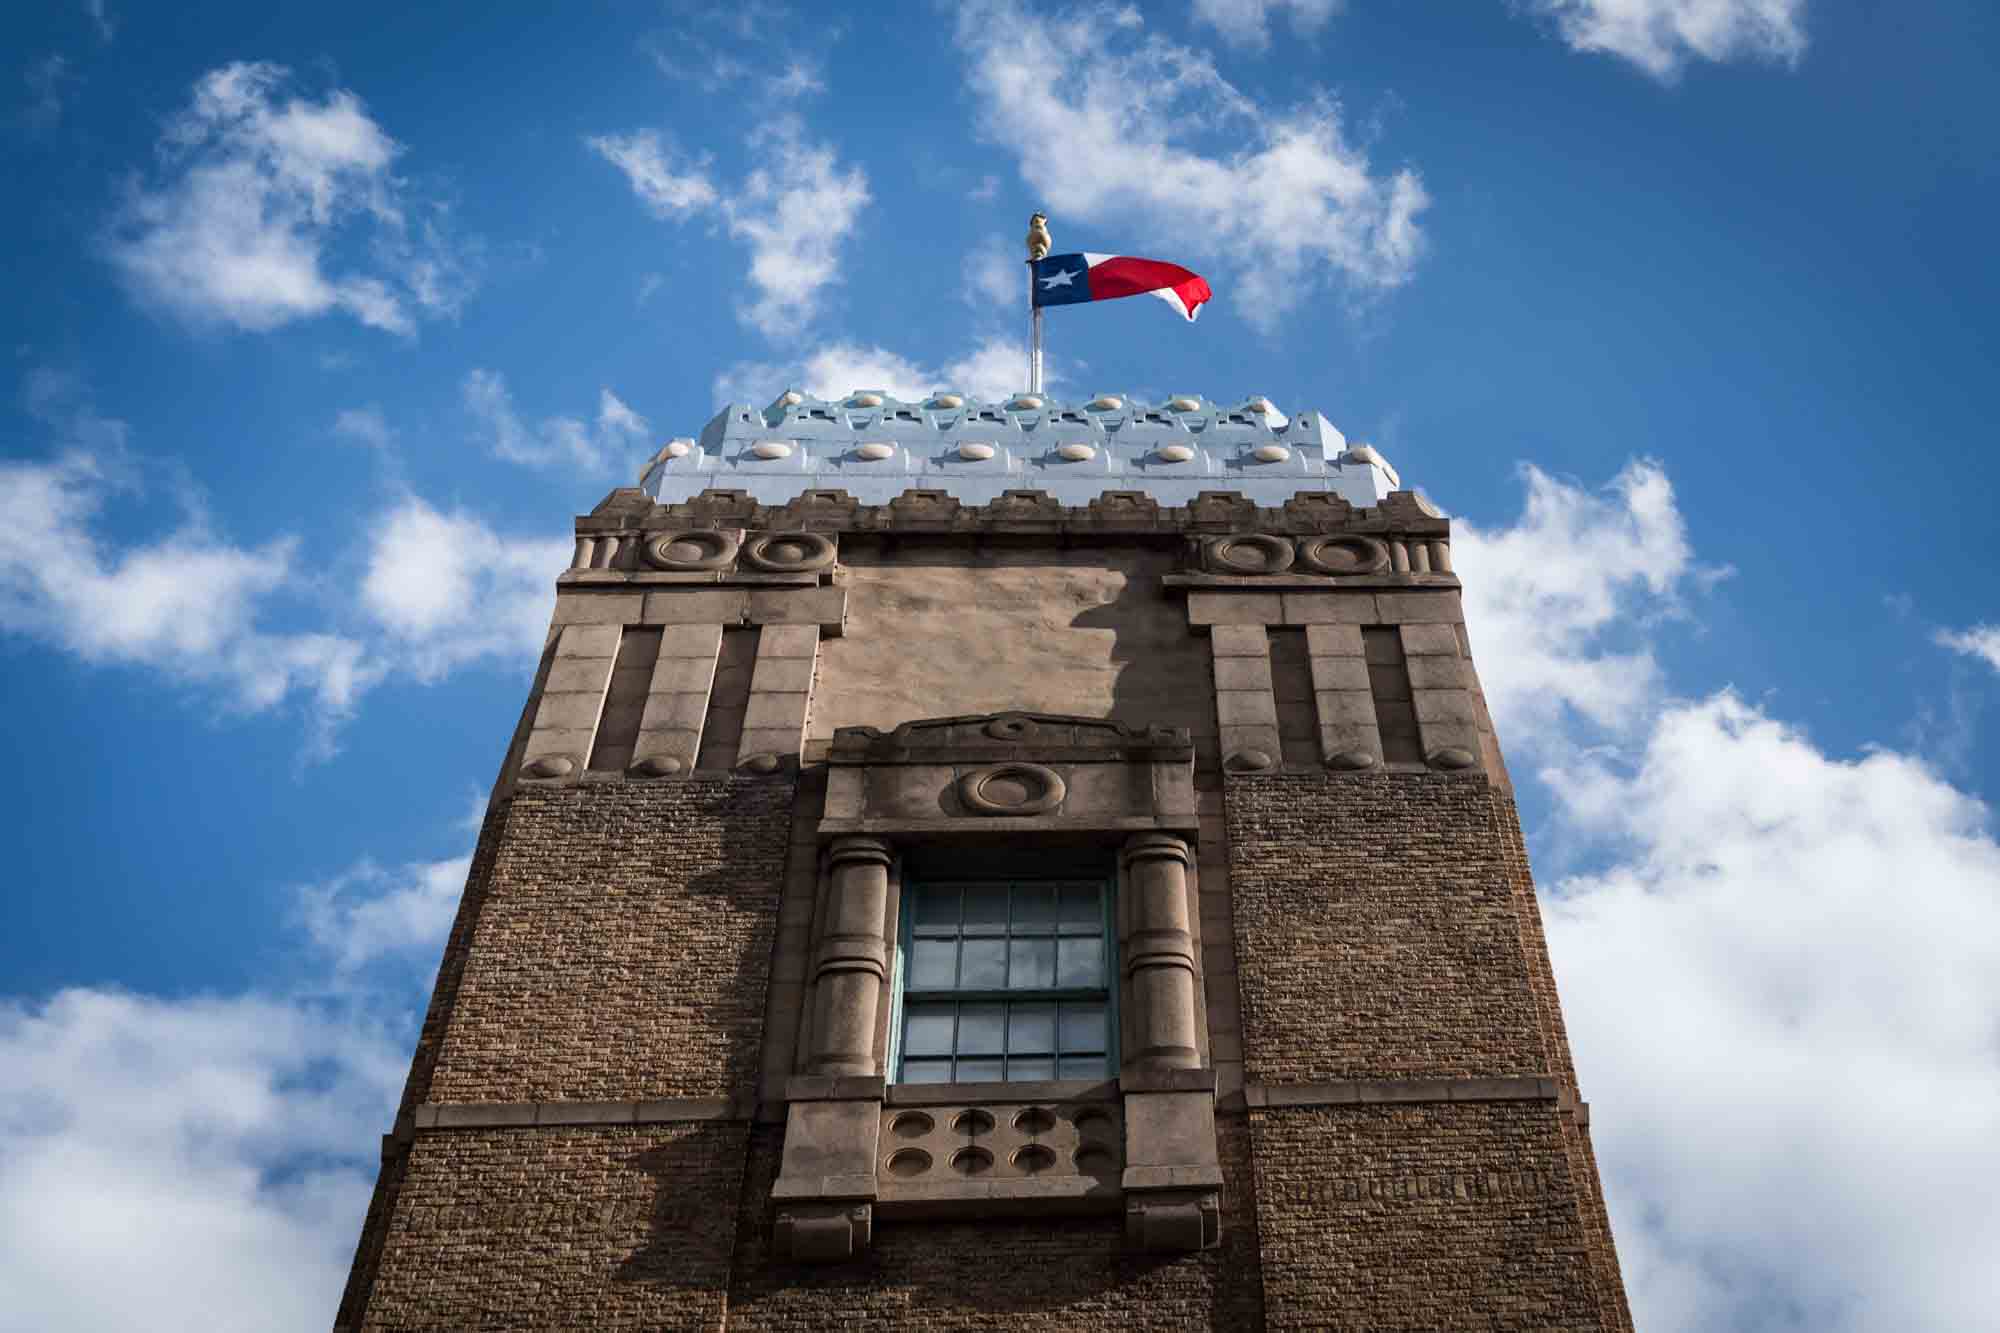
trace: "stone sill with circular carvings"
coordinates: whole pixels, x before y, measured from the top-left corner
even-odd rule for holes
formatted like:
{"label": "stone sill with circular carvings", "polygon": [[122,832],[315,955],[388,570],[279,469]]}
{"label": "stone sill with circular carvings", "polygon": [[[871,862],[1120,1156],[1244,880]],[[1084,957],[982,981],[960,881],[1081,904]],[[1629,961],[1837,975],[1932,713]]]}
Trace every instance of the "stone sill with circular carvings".
{"label": "stone sill with circular carvings", "polygon": [[[877,1167],[878,1205],[919,1207],[957,1203],[974,1211],[1010,1201],[1086,1203],[1116,1208],[1123,1167],[1122,1108],[1114,1101],[1037,1099],[1025,1102],[962,1097],[978,1085],[927,1085],[944,1096],[922,1106],[888,1105],[882,1111]],[[926,1085],[899,1085],[894,1091],[904,1094]]]}

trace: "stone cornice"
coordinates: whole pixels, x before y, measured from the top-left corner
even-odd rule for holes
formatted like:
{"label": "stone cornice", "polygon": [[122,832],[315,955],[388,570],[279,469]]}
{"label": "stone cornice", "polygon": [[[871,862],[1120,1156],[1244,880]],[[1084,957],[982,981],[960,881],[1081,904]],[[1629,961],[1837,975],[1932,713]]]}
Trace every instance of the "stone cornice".
{"label": "stone cornice", "polygon": [[1450,522],[1412,492],[1394,492],[1372,507],[1357,507],[1331,492],[1300,492],[1277,506],[1262,505],[1232,490],[1204,491],[1184,505],[1165,505],[1140,490],[1105,490],[1083,505],[1066,505],[1045,491],[1012,490],[985,504],[965,504],[942,490],[906,490],[884,504],[865,504],[839,489],[810,489],[781,504],[762,503],[744,490],[711,489],[683,502],[659,504],[637,487],[612,491],[590,514],[577,518],[578,536],[626,534],[665,529],[740,529],[763,531],[991,536],[1093,535],[1144,538],[1257,532],[1283,535],[1346,534],[1449,540]]}

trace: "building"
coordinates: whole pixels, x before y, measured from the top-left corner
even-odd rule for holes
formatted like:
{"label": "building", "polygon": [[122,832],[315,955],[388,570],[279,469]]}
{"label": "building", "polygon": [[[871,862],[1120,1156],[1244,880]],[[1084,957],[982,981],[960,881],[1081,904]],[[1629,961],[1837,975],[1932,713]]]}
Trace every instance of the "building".
{"label": "building", "polygon": [[1627,1328],[1631,1326],[1507,775],[1473,665],[1445,519],[1318,414],[1282,415],[1269,403],[924,399],[860,393],[728,409],[582,518],[536,681],[497,782],[338,1319],[342,1328]]}

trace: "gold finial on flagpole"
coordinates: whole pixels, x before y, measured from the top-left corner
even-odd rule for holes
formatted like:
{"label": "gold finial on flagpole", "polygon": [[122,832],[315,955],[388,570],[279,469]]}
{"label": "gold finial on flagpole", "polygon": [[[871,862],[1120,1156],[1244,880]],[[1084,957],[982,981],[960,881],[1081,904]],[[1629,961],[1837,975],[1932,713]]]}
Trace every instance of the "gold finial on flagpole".
{"label": "gold finial on flagpole", "polygon": [[1026,241],[1031,319],[1029,346],[1028,391],[1034,395],[1042,392],[1043,335],[1042,312],[1034,302],[1035,263],[1049,255],[1052,245],[1052,238],[1048,229],[1046,215],[1038,211],[1031,215]]}

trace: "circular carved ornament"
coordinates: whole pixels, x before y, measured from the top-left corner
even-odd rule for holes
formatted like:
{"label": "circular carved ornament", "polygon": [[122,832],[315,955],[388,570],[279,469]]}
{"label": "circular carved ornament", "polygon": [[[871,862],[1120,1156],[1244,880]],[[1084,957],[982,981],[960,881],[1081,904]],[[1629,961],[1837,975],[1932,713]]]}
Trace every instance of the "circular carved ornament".
{"label": "circular carved ornament", "polygon": [[1293,564],[1295,552],[1291,542],[1274,536],[1258,534],[1213,537],[1208,539],[1204,547],[1206,562],[1210,569],[1220,573],[1253,575],[1281,573]]}
{"label": "circular carved ornament", "polygon": [[1470,750],[1460,747],[1443,747],[1431,753],[1428,757],[1429,765],[1435,768],[1447,770],[1459,770],[1470,769],[1478,762],[1476,757]]}
{"label": "circular carved ornament", "polygon": [[744,760],[741,766],[744,770],[755,774],[766,775],[778,772],[783,762],[776,753],[759,753]]}
{"label": "circular carved ornament", "polygon": [[774,572],[804,572],[820,569],[832,563],[835,557],[835,546],[829,538],[818,533],[798,532],[765,533],[749,539],[742,548],[742,558],[749,564],[759,569]]}
{"label": "circular carved ornament", "polygon": [[630,771],[632,775],[647,778],[667,777],[680,772],[684,766],[683,761],[678,757],[670,755],[655,755],[642,760],[632,767]]}
{"label": "circular carved ornament", "polygon": [[1357,772],[1373,767],[1377,762],[1377,757],[1369,751],[1357,749],[1339,751],[1325,760],[1326,767],[1338,771]]}
{"label": "circular carved ornament", "polygon": [[1255,748],[1245,748],[1231,753],[1225,760],[1225,767],[1233,771],[1242,772],[1254,772],[1268,770],[1275,766],[1276,760],[1269,752]]}
{"label": "circular carved ornament", "polygon": [[921,1148],[905,1147],[892,1152],[885,1160],[886,1169],[893,1175],[904,1178],[914,1177],[928,1172],[933,1167],[933,1157]]}
{"label": "circular carved ornament", "polygon": [[961,799],[970,812],[986,815],[1032,815],[1046,813],[1058,807],[1066,795],[1066,784],[1060,775],[1048,767],[1027,763],[1005,763],[976,770],[961,777],[957,785]]}
{"label": "circular carved ornament", "polygon": [[564,755],[543,755],[527,763],[522,770],[522,776],[535,779],[551,779],[565,777],[576,771],[576,762],[572,757]]}
{"label": "circular carved ornament", "polygon": [[733,534],[715,530],[694,530],[684,532],[659,534],[648,539],[642,551],[648,564],[663,570],[674,571],[714,570],[726,568],[734,562],[738,553],[739,541]]}
{"label": "circular carved ornament", "polygon": [[1386,569],[1390,561],[1385,544],[1371,538],[1350,535],[1307,538],[1298,543],[1298,554],[1301,565],[1316,573],[1335,575],[1371,574]]}
{"label": "circular carved ornament", "polygon": [[1032,738],[1037,732],[1036,724],[1030,719],[1016,716],[995,718],[985,726],[984,731],[991,738],[1008,741],[1022,741]]}

